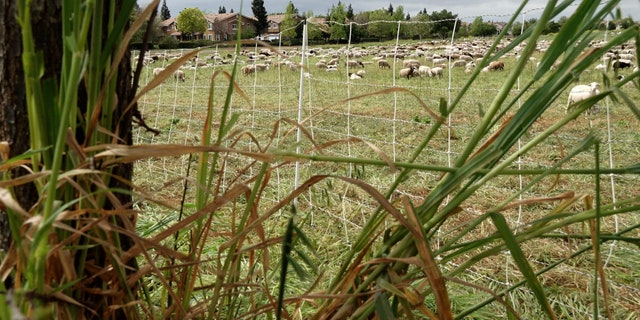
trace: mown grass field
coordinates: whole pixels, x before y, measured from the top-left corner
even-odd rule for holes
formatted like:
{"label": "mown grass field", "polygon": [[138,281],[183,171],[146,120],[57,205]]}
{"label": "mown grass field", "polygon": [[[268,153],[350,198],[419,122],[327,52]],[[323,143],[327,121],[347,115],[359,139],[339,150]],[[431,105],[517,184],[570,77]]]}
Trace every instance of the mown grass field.
{"label": "mown grass field", "polygon": [[[425,108],[438,115],[440,100],[449,101],[465,86],[469,76],[462,68],[446,69],[443,78],[398,78],[401,61],[393,69],[378,69],[375,63],[366,64],[364,79],[349,80],[343,57],[338,72],[329,72],[313,67],[320,57],[308,57],[307,76],[283,66],[248,75],[238,74],[235,81],[244,94],[235,91],[230,110],[240,115],[234,133],[225,140],[228,147],[255,152],[296,152],[297,147],[308,156],[368,159],[372,162],[381,161],[407,162],[437,120]],[[320,268],[315,276],[305,279],[290,278],[290,294],[304,292],[318,276],[320,284],[327,281],[377,205],[375,199],[363,189],[337,178],[327,178],[302,194],[297,201],[299,224],[316,246],[309,254]],[[569,153],[589,134],[595,135],[601,143],[598,158],[590,148],[562,165],[563,169],[595,168],[597,160],[602,168],[630,166],[640,158],[638,120],[626,106],[613,100],[600,103],[598,114],[577,118],[520,158],[511,169],[526,170],[550,168]],[[216,71],[232,72],[232,65],[219,65],[211,68],[185,69],[186,82],[171,78],[142,98],[139,107],[149,125],[162,131],[157,137],[139,128],[134,139],[135,144],[154,143],[196,145],[201,143],[209,96],[213,89],[214,118],[219,120],[229,80],[221,73],[212,79]],[[481,73],[461,102],[415,162],[428,167],[450,167],[473,134],[476,126],[498,92],[517,57],[511,54],[501,58],[506,67],[504,71]],[[589,319],[592,308],[594,273],[593,256],[586,255],[570,259],[540,277],[555,311],[565,319]],[[518,198],[521,202],[502,212],[516,232],[552,212],[567,193],[596,197],[594,175],[562,174],[545,177]],[[609,298],[616,319],[640,318],[640,252],[637,247],[619,242],[606,242],[603,247],[610,293]],[[466,201],[432,236],[430,244],[435,251],[472,221],[534,179],[535,175],[505,175],[491,180]],[[183,195],[183,177],[193,175],[186,156],[137,162],[135,183],[156,197],[180,207]],[[383,164],[356,164],[318,160],[301,162],[298,186],[314,175],[331,175],[356,178],[384,194],[398,174]],[[521,276],[508,255],[500,254],[486,258],[460,276],[466,281],[498,291],[520,280]],[[569,256],[590,243],[588,238],[580,241],[549,237],[541,237],[523,244],[523,249],[532,265],[540,270]],[[405,197],[417,206],[438,183],[442,173],[431,169],[419,170],[401,183],[390,198],[394,201]],[[600,194],[603,205],[636,197],[640,191],[639,177],[634,175],[602,175]],[[259,207],[266,209],[275,206],[294,190],[294,165],[288,163],[278,167],[270,177]],[[218,172],[222,188],[247,178],[260,169],[250,159],[228,154],[223,172]],[[142,234],[151,234],[178,219],[178,211],[140,202],[146,209],[138,224]],[[553,107],[548,109],[519,143],[524,145],[564,116],[568,92],[562,92]],[[210,232],[216,235],[207,249],[213,257],[226,233],[232,233],[237,208],[232,206],[216,213]],[[487,293],[463,285],[451,283],[453,310],[462,310],[487,298]],[[528,320],[539,316],[534,297],[525,287],[509,295],[510,304]],[[614,232],[640,223],[638,215],[628,214],[602,219],[602,232]],[[283,234],[289,212],[281,210],[264,221],[265,233],[274,237]],[[486,221],[467,232],[463,239],[470,241],[491,235],[496,229]],[[493,304],[474,313],[473,319],[492,319],[505,315],[501,305]],[[603,82],[603,74],[592,69],[580,75],[575,83]],[[297,142],[294,122],[298,119],[299,105],[304,119],[302,139]],[[523,84],[527,83],[537,68],[534,59],[520,76]],[[589,226],[585,223],[572,225],[559,233],[585,233]],[[150,80],[157,63],[144,68],[142,85]],[[622,89],[636,101],[640,100],[639,88],[628,86]],[[445,262],[443,268],[451,270],[464,263],[464,257]],[[198,56],[207,57],[217,50],[224,56],[232,50],[226,49],[204,49]],[[567,207],[566,212],[585,210],[585,203],[578,201]],[[275,283],[278,277],[274,267],[267,283]],[[526,100],[535,88],[529,88],[520,100]],[[278,252],[272,252],[273,265],[277,265]],[[511,90],[509,99],[517,98],[518,90]],[[370,56],[358,59],[364,62],[374,62]],[[188,205],[193,200],[187,191],[185,200]],[[510,110],[502,117],[505,122],[511,114]],[[208,274],[212,279],[215,273],[212,268]],[[239,68],[247,62],[241,57]],[[274,290],[272,286],[255,290]],[[210,279],[201,278],[203,286]],[[502,123],[495,123],[496,132]],[[252,268],[249,262],[242,268]],[[301,61],[298,55],[292,61]]]}

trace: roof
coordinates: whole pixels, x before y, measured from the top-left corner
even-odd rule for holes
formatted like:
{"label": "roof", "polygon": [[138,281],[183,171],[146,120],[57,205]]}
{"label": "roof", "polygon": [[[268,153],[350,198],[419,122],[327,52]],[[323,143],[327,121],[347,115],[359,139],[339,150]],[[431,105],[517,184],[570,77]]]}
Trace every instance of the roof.
{"label": "roof", "polygon": [[285,16],[284,14],[278,14],[274,15],[268,15],[267,17],[267,21],[271,21],[275,22],[279,24],[284,20]]}
{"label": "roof", "polygon": [[[205,17],[208,21],[212,22],[216,23],[214,22],[222,21],[230,19],[237,19],[239,13],[223,13],[221,14],[206,14]],[[254,20],[254,18],[245,16],[241,16],[247,19]]]}
{"label": "roof", "polygon": [[159,26],[161,27],[165,27],[169,26],[173,23],[176,22],[176,18],[171,18],[164,20],[160,22]]}

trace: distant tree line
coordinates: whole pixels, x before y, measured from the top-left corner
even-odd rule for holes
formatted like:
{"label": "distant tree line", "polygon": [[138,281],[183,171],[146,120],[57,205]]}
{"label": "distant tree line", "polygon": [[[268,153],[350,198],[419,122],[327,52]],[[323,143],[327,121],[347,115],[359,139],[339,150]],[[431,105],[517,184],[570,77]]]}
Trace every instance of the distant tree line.
{"label": "distant tree line", "polygon": [[[291,0],[284,9],[284,17],[280,25],[281,36],[285,44],[297,44],[301,43],[303,26],[300,22],[307,17],[322,18],[326,21],[326,25],[319,25],[315,23],[307,24],[308,30],[308,39],[312,42],[345,43],[349,40],[353,42],[391,40],[396,38],[421,40],[426,39],[449,39],[455,31],[456,37],[480,37],[493,36],[501,32],[505,23],[484,20],[483,17],[477,17],[470,23],[459,21],[458,15],[445,9],[428,13],[426,7],[413,16],[406,12],[401,4],[395,8],[391,4],[386,8],[355,13],[351,4],[346,5],[340,1],[330,7],[325,15],[316,15],[312,12],[300,13]],[[251,7],[255,20],[255,31],[258,35],[266,32],[268,25],[268,16],[263,0],[251,0]],[[637,24],[631,17],[615,19],[600,25],[601,30],[625,29]],[[509,31],[512,35],[517,36],[537,23],[537,19],[533,18],[522,22],[514,22]],[[549,22],[544,31],[545,35],[558,32],[566,22],[568,18],[564,16],[555,21]],[[167,19],[171,16],[165,0],[164,0],[159,14],[162,19]],[[190,29],[185,31],[194,31],[187,22],[194,19],[184,19],[181,29]],[[219,6],[218,13],[226,13],[227,9],[223,6]],[[160,34],[154,33],[151,40],[157,39]],[[206,23],[199,21],[201,25],[203,29]],[[155,25],[160,22],[156,20]]]}

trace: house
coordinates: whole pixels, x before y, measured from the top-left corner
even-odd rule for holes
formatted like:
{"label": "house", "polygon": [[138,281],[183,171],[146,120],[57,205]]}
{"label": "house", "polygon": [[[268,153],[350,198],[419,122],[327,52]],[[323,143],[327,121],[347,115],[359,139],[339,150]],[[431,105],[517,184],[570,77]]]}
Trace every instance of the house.
{"label": "house", "polygon": [[255,19],[236,13],[223,13],[221,14],[209,14],[205,15],[207,22],[207,29],[202,35],[203,39],[215,41],[226,41],[235,39],[240,22],[242,30],[255,30],[255,24],[254,26]]}
{"label": "house", "polygon": [[[197,33],[193,35],[192,39],[203,39],[215,41],[226,41],[235,39],[240,21],[242,30],[255,30],[254,19],[249,17],[244,16],[237,13],[226,13],[222,14],[208,14],[204,16],[207,22],[205,33]],[[170,18],[160,22],[159,27],[164,35],[173,37],[179,40],[184,40],[177,24],[176,18]]]}
{"label": "house", "polygon": [[267,41],[278,40],[280,39],[280,31],[281,33],[280,27],[285,16],[284,14],[277,14],[273,15],[268,15],[267,18],[268,25],[266,33],[259,35],[259,40],[263,40]]}
{"label": "house", "polygon": [[170,18],[168,19],[160,22],[159,27],[161,30],[164,36],[170,36],[180,40],[182,36],[182,33],[178,31],[176,18]]}

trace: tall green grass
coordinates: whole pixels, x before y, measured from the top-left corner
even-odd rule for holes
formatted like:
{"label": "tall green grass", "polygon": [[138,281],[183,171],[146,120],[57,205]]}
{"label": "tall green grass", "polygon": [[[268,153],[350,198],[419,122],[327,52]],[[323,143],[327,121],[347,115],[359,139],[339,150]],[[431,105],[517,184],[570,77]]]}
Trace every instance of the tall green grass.
{"label": "tall green grass", "polygon": [[[241,114],[232,112],[232,100],[251,105],[248,95],[236,83],[237,59],[231,72],[217,71],[211,76],[206,118],[198,145],[126,145],[113,143],[112,113],[115,71],[132,33],[147,18],[158,1],[152,3],[125,34],[125,11],[101,24],[101,1],[83,3],[64,0],[65,56],[60,86],[42,80],[29,24],[28,1],[23,1],[19,17],[23,26],[25,77],[31,115],[50,114],[48,123],[32,122],[32,152],[2,162],[2,170],[21,165],[27,157],[35,171],[26,180],[35,182],[43,199],[28,213],[5,194],[0,199],[9,208],[14,244],[3,264],[2,274],[13,274],[16,309],[0,308],[3,318],[14,312],[68,318],[91,314],[85,295],[97,291],[114,298],[106,310],[124,310],[128,318],[162,319],[173,318],[225,319],[256,318],[368,319],[373,318],[441,319],[482,318],[561,318],[564,306],[555,306],[543,277],[578,259],[592,260],[593,276],[590,318],[621,316],[607,304],[610,300],[600,246],[603,242],[639,243],[637,221],[616,233],[601,230],[605,218],[635,214],[640,207],[638,195],[626,195],[616,203],[604,202],[600,190],[602,174],[638,175],[638,165],[612,169],[600,167],[600,141],[595,135],[587,135],[547,169],[517,169],[517,159],[542,150],[541,145],[571,125],[595,103],[611,98],[622,102],[640,119],[637,105],[620,87],[638,80],[638,71],[621,80],[605,78],[602,93],[577,104],[571,113],[553,119],[550,125],[537,132],[531,129],[580,75],[603,57],[605,51],[640,39],[638,25],[618,33],[597,50],[590,47],[596,29],[619,2],[581,1],[553,41],[532,78],[517,89],[518,78],[525,70],[546,25],[574,2],[549,1],[536,25],[498,51],[505,34],[498,36],[486,57],[451,102],[441,99],[436,111],[428,108],[431,126],[407,161],[395,162],[372,146],[382,160],[324,155],[323,150],[355,141],[314,141],[303,123],[283,119],[274,124],[272,133],[260,136],[238,125]],[[470,90],[479,80],[481,67],[508,54],[517,46],[525,47],[508,73],[499,90],[449,168],[422,162],[427,149],[446,125],[444,120],[470,98]],[[314,205],[295,199],[318,190],[326,190],[339,183],[378,206],[364,214],[362,227],[349,247],[327,250],[309,217]],[[187,174],[165,185],[177,185],[181,191],[169,200],[125,181],[132,191],[109,188],[113,176],[108,168],[141,160],[189,156]],[[282,169],[299,162],[327,166],[349,163],[364,170],[394,169],[395,179],[389,188],[382,191],[358,178],[358,174],[315,174],[284,195],[271,193]],[[571,190],[548,198],[521,199],[527,192],[540,187],[540,181],[571,174],[584,176],[594,185],[588,192]],[[492,207],[472,216],[464,212],[487,186],[513,176],[528,177],[522,188],[498,196]],[[577,244],[573,252],[540,268],[532,263],[528,244],[539,241],[565,241]],[[106,212],[104,202],[114,202],[115,193],[133,194],[139,215],[166,214],[143,232],[133,224],[118,225],[110,216],[130,216],[134,204],[121,204]],[[514,279],[498,288],[469,276],[487,262],[508,255]],[[395,192],[425,172],[437,178],[424,197],[416,201]],[[89,252],[100,245],[112,263],[91,272],[114,286],[93,288],[83,269],[95,268]],[[174,71],[199,52],[193,51],[168,66],[132,99],[130,106],[171,76]],[[278,144],[282,127],[286,136],[299,127],[313,146],[306,154]],[[77,93],[79,81],[86,83],[92,122],[77,124]],[[510,225],[505,213],[519,205],[537,211],[535,218],[523,226]],[[387,95],[407,90],[391,89],[358,95],[341,103],[355,103],[377,95]],[[592,164],[585,168],[567,168],[575,157],[592,157]],[[88,143],[80,146],[67,132],[85,131]],[[106,43],[98,43],[100,31],[93,25],[110,26]],[[9,177],[1,186],[8,189],[26,181]],[[121,245],[118,234],[134,239],[131,248]],[[508,30],[526,4],[526,0],[503,30]],[[313,196],[311,200],[329,202],[332,197]],[[53,106],[43,96],[57,96]],[[226,87],[222,95],[215,90],[221,83]],[[135,259],[138,269],[125,267]],[[335,269],[325,270],[324,265],[339,265]]]}

